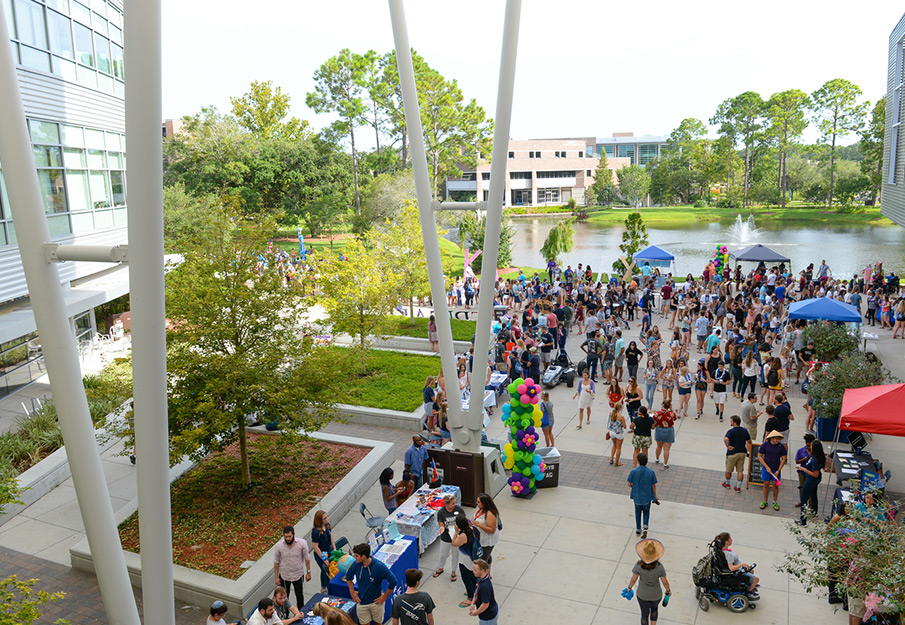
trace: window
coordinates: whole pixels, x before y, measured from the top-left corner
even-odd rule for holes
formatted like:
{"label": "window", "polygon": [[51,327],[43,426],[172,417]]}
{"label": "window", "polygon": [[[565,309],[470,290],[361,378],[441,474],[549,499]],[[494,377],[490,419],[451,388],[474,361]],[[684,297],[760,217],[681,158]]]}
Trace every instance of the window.
{"label": "window", "polygon": [[597,145],[597,152],[598,156],[605,152],[606,156],[609,158],[614,157],[615,153],[615,145]]}
{"label": "window", "polygon": [[620,144],[618,147],[618,157],[629,157],[631,160],[631,164],[634,165],[636,161],[635,160],[635,144]]}
{"label": "window", "polygon": [[537,172],[537,179],[543,179],[570,178],[575,177],[576,173],[574,170],[563,170],[561,171],[541,171]]}
{"label": "window", "polygon": [[489,181],[490,179],[490,172],[482,172],[481,176],[483,181]]}
{"label": "window", "polygon": [[31,0],[15,0],[15,8],[17,27],[17,32],[20,42],[39,48],[46,48],[47,46],[44,16],[44,7]]}
{"label": "window", "polygon": [[476,179],[476,174],[473,172],[467,172],[462,174],[461,179],[463,181],[475,181]]}
{"label": "window", "polygon": [[509,151],[508,154],[508,158],[513,159],[511,158],[515,158],[515,154],[514,151]]}
{"label": "window", "polygon": [[586,176],[590,177],[592,175],[592,171],[589,169],[590,170],[586,170]]}
{"label": "window", "polygon": [[580,151],[579,150],[578,155],[579,158],[583,158],[585,156],[584,152]]}
{"label": "window", "polygon": [[102,72],[109,74],[113,74],[111,60],[109,40],[99,34],[95,33],[94,37],[97,63],[98,69]]}
{"label": "window", "polygon": [[897,44],[896,58],[895,83],[892,100],[891,113],[892,128],[889,145],[889,156],[888,163],[887,184],[896,185],[896,173],[899,131],[901,123],[901,102],[903,93],[903,86],[905,86],[905,67],[903,67],[903,56],[905,56],[905,42],[901,41]]}
{"label": "window", "polygon": [[13,10],[13,0],[2,0],[3,8],[12,39],[18,39]]}
{"label": "window", "polygon": [[75,48],[77,56],[77,60],[82,64],[87,66],[94,67],[95,61],[92,40],[92,31],[81,24],[74,24],[75,42]]}
{"label": "window", "polygon": [[529,171],[525,172],[510,172],[509,176],[511,180],[522,179],[528,180],[532,179],[532,172]]}
{"label": "window", "polygon": [[651,160],[659,156],[659,144],[639,144],[639,153],[638,164],[644,166]]}
{"label": "window", "polygon": [[50,43],[50,49],[53,53],[70,59],[74,59],[74,51],[70,19],[53,11],[48,11],[48,28]]}

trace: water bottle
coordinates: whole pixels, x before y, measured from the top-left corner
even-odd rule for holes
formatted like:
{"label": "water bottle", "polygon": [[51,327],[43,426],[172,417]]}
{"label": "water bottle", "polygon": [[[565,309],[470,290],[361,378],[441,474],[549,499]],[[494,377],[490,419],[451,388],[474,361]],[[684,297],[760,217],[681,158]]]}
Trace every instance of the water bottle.
{"label": "water bottle", "polygon": [[668,591],[664,596],[662,603],[662,606],[665,607],[668,605],[671,594]]}

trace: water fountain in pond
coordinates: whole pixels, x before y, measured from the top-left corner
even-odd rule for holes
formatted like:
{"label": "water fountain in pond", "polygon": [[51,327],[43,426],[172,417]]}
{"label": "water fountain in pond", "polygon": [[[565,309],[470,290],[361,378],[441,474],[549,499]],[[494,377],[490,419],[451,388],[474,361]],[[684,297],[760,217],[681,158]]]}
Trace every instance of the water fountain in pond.
{"label": "water fountain in pond", "polygon": [[735,222],[728,230],[728,235],[733,238],[736,242],[743,244],[749,243],[758,233],[754,219],[753,214],[749,214],[748,219],[743,221],[741,215],[737,215]]}

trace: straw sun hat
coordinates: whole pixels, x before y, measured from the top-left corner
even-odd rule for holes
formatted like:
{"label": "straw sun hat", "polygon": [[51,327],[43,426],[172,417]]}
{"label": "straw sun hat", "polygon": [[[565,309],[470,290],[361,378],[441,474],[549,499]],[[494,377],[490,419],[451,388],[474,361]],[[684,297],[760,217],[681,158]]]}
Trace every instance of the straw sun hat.
{"label": "straw sun hat", "polygon": [[778,438],[784,438],[783,434],[775,430],[766,435],[765,439]]}
{"label": "straw sun hat", "polygon": [[665,550],[663,545],[659,540],[653,539],[648,539],[637,542],[636,546],[636,551],[640,559],[647,564],[649,564],[658,560],[663,556]]}

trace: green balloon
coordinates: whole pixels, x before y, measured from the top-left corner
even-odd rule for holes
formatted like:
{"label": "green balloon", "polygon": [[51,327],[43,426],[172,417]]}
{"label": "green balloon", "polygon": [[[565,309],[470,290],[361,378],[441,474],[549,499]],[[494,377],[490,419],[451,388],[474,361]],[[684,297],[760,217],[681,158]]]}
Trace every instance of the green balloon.
{"label": "green balloon", "polygon": [[529,477],[530,478],[532,472],[531,472],[530,468],[527,467],[523,469],[522,468],[521,472],[525,477]]}

